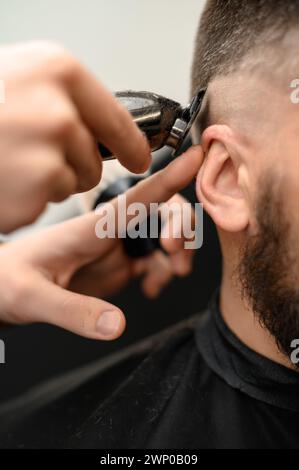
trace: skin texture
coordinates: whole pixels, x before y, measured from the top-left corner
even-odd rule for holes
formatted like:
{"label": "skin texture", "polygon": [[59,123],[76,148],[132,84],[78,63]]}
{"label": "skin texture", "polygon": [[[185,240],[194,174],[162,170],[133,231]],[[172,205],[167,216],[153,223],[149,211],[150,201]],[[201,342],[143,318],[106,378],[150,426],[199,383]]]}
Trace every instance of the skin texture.
{"label": "skin texture", "polygon": [[[155,297],[174,275],[185,276],[191,271],[193,252],[184,249],[184,238],[169,237],[161,240],[162,246],[168,255],[158,252],[143,260],[133,261],[125,256],[120,239],[97,239],[95,232],[95,227],[100,215],[91,213],[52,227],[24,239],[0,246],[0,317],[2,321],[13,323],[47,322],[61,327],[83,336],[94,339],[110,340],[115,339],[123,333],[125,326],[125,316],[117,307],[102,299],[124,287],[132,278],[142,276],[142,287],[146,296]],[[202,163],[203,157],[201,147],[193,147],[185,154],[171,163],[168,167],[137,185],[127,193],[127,205],[135,202],[142,203],[148,208],[152,202],[161,203],[173,199],[181,204],[184,200],[175,194],[190,183],[196,176]],[[117,199],[113,203],[117,212]]]}
{"label": "skin texture", "polygon": [[285,66],[280,74],[271,71],[258,68],[254,71],[235,72],[226,77],[218,77],[209,86],[210,123],[202,137],[205,159],[197,179],[197,195],[217,225],[223,254],[223,272],[221,288],[221,309],[225,320],[230,328],[244,343],[257,352],[288,367],[294,367],[290,360],[291,342],[299,337],[298,323],[299,313],[298,290],[299,250],[298,237],[299,221],[298,208],[299,186],[298,135],[299,129],[298,106],[291,102],[291,82],[295,74]]}
{"label": "skin texture", "polygon": [[146,139],[132,120],[130,115],[103,86],[80,63],[61,47],[55,44],[39,42],[0,47],[0,76],[5,85],[6,100],[0,107],[0,185],[1,189],[0,210],[0,232],[7,232],[34,221],[49,201],[57,202],[61,201],[73,193],[86,191],[97,185],[101,178],[102,164],[96,144],[97,139],[114,153],[122,164],[132,172],[143,173],[150,165],[150,150]]}

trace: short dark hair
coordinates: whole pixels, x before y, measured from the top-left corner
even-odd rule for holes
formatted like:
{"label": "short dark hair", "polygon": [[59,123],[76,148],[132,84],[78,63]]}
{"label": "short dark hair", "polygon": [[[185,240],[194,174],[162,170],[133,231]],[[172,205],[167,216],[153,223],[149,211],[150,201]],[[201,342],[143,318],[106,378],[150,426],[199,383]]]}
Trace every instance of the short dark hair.
{"label": "short dark hair", "polygon": [[206,5],[200,23],[196,39],[192,75],[192,92],[193,96],[200,88],[206,88],[211,80],[220,75],[226,75],[238,67],[249,52],[261,47],[278,44],[291,28],[299,24],[299,0],[207,0]]}

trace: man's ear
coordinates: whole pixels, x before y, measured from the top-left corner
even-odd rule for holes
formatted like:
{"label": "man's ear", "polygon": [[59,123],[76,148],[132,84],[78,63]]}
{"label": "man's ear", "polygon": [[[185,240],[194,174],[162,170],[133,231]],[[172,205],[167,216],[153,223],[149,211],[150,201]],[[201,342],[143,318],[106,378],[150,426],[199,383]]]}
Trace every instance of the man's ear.
{"label": "man's ear", "polygon": [[242,158],[238,152],[239,148],[235,137],[229,127],[224,125],[216,125],[208,127],[201,138],[205,156],[205,160],[201,169],[198,175],[196,188],[199,201],[203,203],[205,209],[220,229],[229,232],[240,232],[245,230],[249,224],[249,208],[248,201],[246,197],[246,170],[242,162]]}

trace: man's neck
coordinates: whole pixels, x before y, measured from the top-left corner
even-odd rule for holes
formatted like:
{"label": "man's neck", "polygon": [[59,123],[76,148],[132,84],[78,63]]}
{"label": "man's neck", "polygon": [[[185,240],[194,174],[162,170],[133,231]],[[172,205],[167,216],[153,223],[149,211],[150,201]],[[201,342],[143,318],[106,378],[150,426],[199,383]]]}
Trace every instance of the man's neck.
{"label": "man's neck", "polygon": [[289,368],[293,368],[291,362],[279,350],[273,337],[260,324],[258,319],[250,308],[245,303],[241,296],[238,286],[233,281],[233,276],[224,268],[220,294],[220,309],[224,320],[232,332],[247,346],[259,354],[272,360]]}

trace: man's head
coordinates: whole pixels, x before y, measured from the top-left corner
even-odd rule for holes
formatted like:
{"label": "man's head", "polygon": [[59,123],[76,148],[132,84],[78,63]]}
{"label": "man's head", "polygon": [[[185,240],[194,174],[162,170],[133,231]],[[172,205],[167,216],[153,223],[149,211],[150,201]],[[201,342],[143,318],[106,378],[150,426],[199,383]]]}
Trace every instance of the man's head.
{"label": "man's head", "polygon": [[271,333],[284,353],[289,354],[292,340],[299,338],[299,214],[297,206],[299,199],[299,104],[294,104],[291,99],[292,90],[291,84],[299,75],[299,0],[208,0],[197,36],[192,75],[192,93],[208,85],[206,112],[201,126],[194,133],[194,141],[199,140],[200,133],[205,155],[205,161],[198,177],[197,188],[198,196],[218,227],[224,258],[224,271],[231,276],[237,271],[243,294],[263,324]]}

